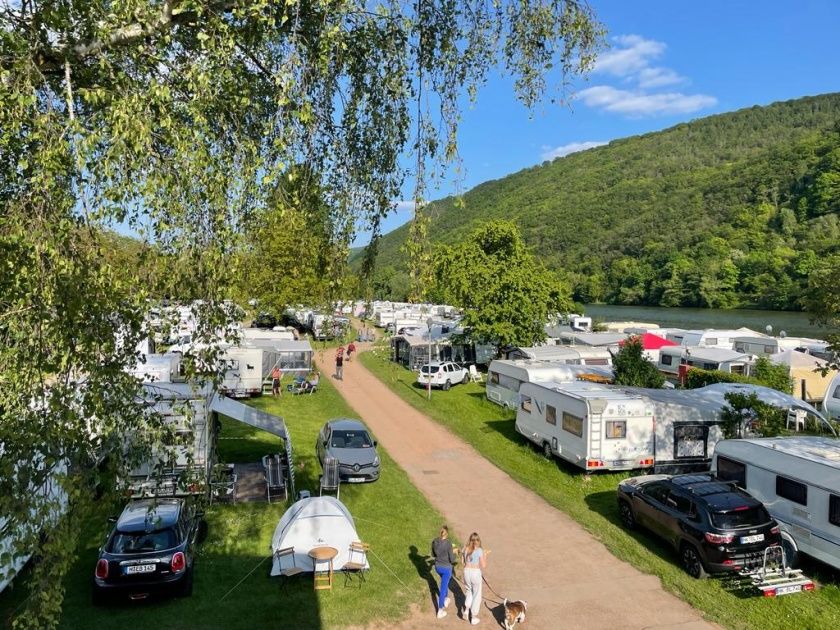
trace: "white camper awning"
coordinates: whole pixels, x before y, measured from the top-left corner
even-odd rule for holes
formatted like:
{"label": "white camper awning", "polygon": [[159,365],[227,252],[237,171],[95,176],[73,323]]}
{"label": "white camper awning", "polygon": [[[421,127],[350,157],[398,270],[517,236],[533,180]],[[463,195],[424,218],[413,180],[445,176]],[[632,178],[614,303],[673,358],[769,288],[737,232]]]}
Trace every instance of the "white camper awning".
{"label": "white camper awning", "polygon": [[260,429],[282,438],[288,442],[288,433],[283,419],[279,417],[249,406],[217,393],[213,398],[210,405],[211,410],[253,427]]}

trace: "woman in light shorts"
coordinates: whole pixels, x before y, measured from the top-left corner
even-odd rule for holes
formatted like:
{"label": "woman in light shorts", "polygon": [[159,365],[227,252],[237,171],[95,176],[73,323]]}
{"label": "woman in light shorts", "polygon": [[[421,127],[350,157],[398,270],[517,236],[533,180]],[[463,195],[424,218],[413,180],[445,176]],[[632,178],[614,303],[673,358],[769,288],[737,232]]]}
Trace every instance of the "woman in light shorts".
{"label": "woman in light shorts", "polygon": [[469,611],[471,624],[475,625],[479,623],[478,614],[481,606],[482,584],[482,572],[486,567],[486,554],[482,548],[480,536],[475,532],[470,535],[468,543],[464,547],[463,553],[464,565],[463,578],[465,594],[465,601],[462,617],[467,620],[467,612]]}

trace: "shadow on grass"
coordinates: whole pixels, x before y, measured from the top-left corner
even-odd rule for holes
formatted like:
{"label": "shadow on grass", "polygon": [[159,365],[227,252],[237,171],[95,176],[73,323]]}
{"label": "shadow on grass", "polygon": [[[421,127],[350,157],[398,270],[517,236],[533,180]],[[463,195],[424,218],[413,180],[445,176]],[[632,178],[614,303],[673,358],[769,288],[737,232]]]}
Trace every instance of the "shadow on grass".
{"label": "shadow on grass", "polygon": [[[437,575],[434,569],[434,565],[430,556],[421,555],[415,545],[410,545],[408,557],[415,567],[419,576],[426,581],[428,586],[430,599],[434,610],[437,609],[439,591],[438,578],[434,577]],[[463,607],[465,600],[465,596],[455,575],[455,566],[453,570],[452,578],[449,583],[449,590],[452,594],[455,605],[455,611],[459,610]]]}

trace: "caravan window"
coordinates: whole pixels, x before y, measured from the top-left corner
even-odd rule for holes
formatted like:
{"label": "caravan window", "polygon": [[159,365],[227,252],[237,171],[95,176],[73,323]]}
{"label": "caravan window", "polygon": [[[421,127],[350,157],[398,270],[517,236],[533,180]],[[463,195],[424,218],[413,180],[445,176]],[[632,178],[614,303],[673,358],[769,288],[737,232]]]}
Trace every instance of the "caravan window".
{"label": "caravan window", "polygon": [[605,435],[607,439],[622,439],[626,438],[626,421],[607,421],[606,426]]}
{"label": "caravan window", "polygon": [[829,494],[829,515],[828,519],[830,523],[836,526],[840,527],[840,496]]}
{"label": "caravan window", "polygon": [[706,339],[705,344],[707,346],[714,346],[718,345],[718,340],[719,339],[710,337]]}
{"label": "caravan window", "polygon": [[776,347],[768,345],[764,345],[764,353],[767,354],[773,354]]}
{"label": "caravan window", "polygon": [[518,392],[521,384],[521,381],[513,377],[503,374],[499,376],[498,381],[499,385],[503,388],[508,389],[514,392]]}
{"label": "caravan window", "polygon": [[546,422],[552,425],[556,426],[557,422],[556,417],[556,408],[550,405],[546,405],[546,412],[545,416],[546,418]]}
{"label": "caravan window", "polygon": [[496,372],[491,371],[489,374],[490,377],[489,380],[491,384],[498,384],[499,382],[499,374]]}
{"label": "caravan window", "polygon": [[589,365],[598,366],[596,365],[604,366],[609,365],[608,359],[604,358],[591,358],[584,361],[583,362],[584,365]]}
{"label": "caravan window", "polygon": [[746,488],[746,465],[722,456],[718,456],[717,463],[717,477],[723,480],[736,482],[739,487]]}
{"label": "caravan window", "polygon": [[522,394],[521,399],[521,409],[530,413],[532,412],[532,407],[531,398]]}
{"label": "caravan window", "polygon": [[674,457],[677,459],[683,458],[706,457],[706,447],[707,443],[708,427],[700,425],[679,425],[674,427]]}
{"label": "caravan window", "polygon": [[583,431],[583,419],[568,413],[564,412],[562,418],[562,429],[579,437],[582,437]]}
{"label": "caravan window", "polygon": [[776,495],[802,505],[807,506],[807,487],[806,485],[778,475],[776,478]]}
{"label": "caravan window", "polygon": [[660,358],[661,363],[664,365],[672,365],[672,361],[673,357],[670,355],[666,354],[662,354]]}

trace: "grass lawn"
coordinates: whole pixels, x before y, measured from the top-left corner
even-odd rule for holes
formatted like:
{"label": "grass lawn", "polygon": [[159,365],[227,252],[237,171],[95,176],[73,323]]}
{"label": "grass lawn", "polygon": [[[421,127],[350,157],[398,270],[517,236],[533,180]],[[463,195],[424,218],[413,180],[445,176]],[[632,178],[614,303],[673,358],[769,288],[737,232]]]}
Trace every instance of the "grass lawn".
{"label": "grass lawn", "polygon": [[[443,520],[381,448],[382,478],[373,484],[341,486],[341,498],[354,517],[360,538],[371,545],[370,568],[365,585],[345,588],[343,575],[337,574],[331,591],[313,591],[311,573],[296,577],[284,587],[281,578],[269,578],[271,539],[276,525],[287,505],[258,503],[210,506],[206,511],[209,532],[196,561],[194,594],[191,598],[131,603],[99,608],[90,606],[90,581],[98,549],[106,533],[105,516],[91,524],[80,549],[80,557],[67,578],[62,628],[88,628],[102,626],[129,628],[329,628],[381,623],[403,617],[412,607],[428,601],[430,575],[422,558]],[[353,413],[325,377],[318,392],[310,396],[263,397],[252,400],[254,405],[284,417],[291,434],[295,457],[297,489],[307,488],[317,495],[320,467],[313,453],[317,432],[327,419]],[[280,449],[280,439],[223,417],[218,452],[221,461],[248,462]],[[0,595],[0,619],[6,619],[25,595],[25,583]]]}
{"label": "grass lawn", "polygon": [[828,628],[840,626],[840,574],[814,562],[803,567],[807,575],[819,581],[819,591],[769,599],[733,591],[730,582],[724,579],[694,580],[682,571],[675,552],[647,533],[629,532],[621,527],[616,507],[616,488],[618,481],[631,474],[594,474],[588,476],[558,461],[548,461],[515,431],[513,412],[487,401],[483,384],[457,385],[447,392],[433,389],[431,401],[427,400],[425,390],[415,387],[415,374],[390,361],[388,349],[381,346],[360,356],[361,362],[404,400],[448,428],[470,444],[480,453],[519,482],[545,498],[549,503],[568,514],[604,543],[612,553],[643,571],[660,577],[665,587],[705,613],[707,617],[729,628],[744,629]]}

